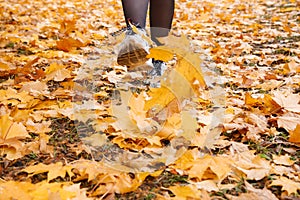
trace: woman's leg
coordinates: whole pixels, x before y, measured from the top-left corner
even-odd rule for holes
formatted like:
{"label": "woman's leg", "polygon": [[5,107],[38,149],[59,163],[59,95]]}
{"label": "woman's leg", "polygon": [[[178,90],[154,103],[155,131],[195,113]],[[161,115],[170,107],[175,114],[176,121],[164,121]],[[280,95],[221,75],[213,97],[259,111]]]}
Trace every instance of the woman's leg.
{"label": "woman's leg", "polygon": [[159,44],[156,38],[158,37],[162,37],[167,36],[171,28],[174,12],[174,0],[150,0],[150,22],[151,36],[152,40],[158,44]]}
{"label": "woman's leg", "polygon": [[128,27],[130,20],[133,24],[138,25],[142,28],[145,28],[146,23],[146,19],[148,6],[148,0],[122,0],[123,12],[124,12],[125,20]]}

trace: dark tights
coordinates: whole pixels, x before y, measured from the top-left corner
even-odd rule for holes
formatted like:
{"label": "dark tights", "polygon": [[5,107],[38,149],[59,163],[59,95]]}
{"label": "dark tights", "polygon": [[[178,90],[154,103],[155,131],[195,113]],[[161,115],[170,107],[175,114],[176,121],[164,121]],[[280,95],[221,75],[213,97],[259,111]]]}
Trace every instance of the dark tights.
{"label": "dark tights", "polygon": [[[174,0],[150,0],[150,26],[151,36],[152,40],[158,44],[157,37],[162,37],[167,36],[172,25],[172,21],[174,12]],[[141,28],[145,28],[146,24],[146,17],[148,6],[149,0],[122,0],[123,8],[125,19],[128,26],[130,21],[135,24],[138,24]]]}

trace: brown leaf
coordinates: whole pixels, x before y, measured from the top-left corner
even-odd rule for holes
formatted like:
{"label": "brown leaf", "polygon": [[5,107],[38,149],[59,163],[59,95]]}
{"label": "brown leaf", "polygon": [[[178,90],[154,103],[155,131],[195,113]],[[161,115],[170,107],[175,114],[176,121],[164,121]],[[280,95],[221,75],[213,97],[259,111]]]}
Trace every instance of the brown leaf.
{"label": "brown leaf", "polygon": [[66,35],[69,35],[71,32],[76,30],[76,19],[74,18],[70,19],[66,18],[67,19],[63,19],[60,23],[60,32]]}
{"label": "brown leaf", "polygon": [[79,47],[83,47],[87,45],[81,41],[80,40],[69,37],[65,37],[56,42],[57,45],[57,47],[60,51],[61,50],[68,52],[74,50]]}

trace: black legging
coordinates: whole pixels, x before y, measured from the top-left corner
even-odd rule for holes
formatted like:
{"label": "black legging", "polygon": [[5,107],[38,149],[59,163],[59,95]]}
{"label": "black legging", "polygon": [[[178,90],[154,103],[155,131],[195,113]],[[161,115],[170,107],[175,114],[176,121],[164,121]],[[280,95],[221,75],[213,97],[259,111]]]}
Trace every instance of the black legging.
{"label": "black legging", "polygon": [[[174,0],[150,0],[150,26],[151,36],[152,40],[158,44],[157,37],[163,37],[168,35],[170,29],[171,29],[174,12]],[[138,24],[141,28],[145,28],[146,24],[146,17],[148,6],[149,0],[122,0],[123,9],[126,23],[129,24],[129,21],[131,21],[135,24]]]}

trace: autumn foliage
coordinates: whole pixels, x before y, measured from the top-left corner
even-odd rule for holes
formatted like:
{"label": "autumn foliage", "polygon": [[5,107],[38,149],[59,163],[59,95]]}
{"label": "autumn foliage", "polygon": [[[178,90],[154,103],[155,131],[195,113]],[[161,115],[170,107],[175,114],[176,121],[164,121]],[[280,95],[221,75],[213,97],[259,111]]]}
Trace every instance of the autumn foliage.
{"label": "autumn foliage", "polygon": [[197,199],[298,199],[300,194],[300,76],[300,3],[295,0],[276,1],[258,0],[243,1],[223,0],[199,1],[177,0],[171,36],[161,39],[163,46],[150,48],[148,57],[165,61],[168,66],[162,78],[145,75],[146,65],[133,71],[117,64],[116,48],[125,37],[125,33],[111,34],[125,27],[120,0],[101,1],[57,0],[51,1],[29,0],[11,1],[0,1],[0,199]]}

